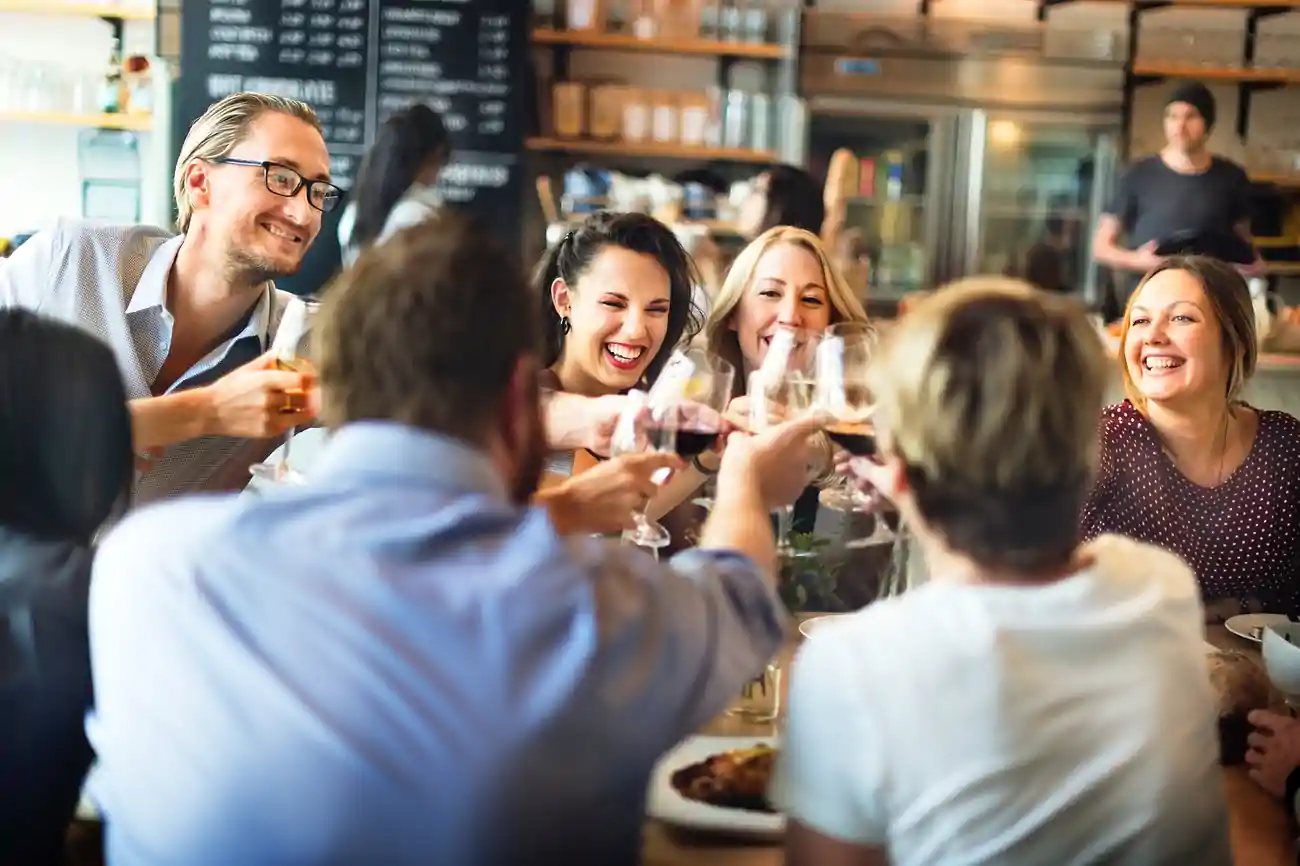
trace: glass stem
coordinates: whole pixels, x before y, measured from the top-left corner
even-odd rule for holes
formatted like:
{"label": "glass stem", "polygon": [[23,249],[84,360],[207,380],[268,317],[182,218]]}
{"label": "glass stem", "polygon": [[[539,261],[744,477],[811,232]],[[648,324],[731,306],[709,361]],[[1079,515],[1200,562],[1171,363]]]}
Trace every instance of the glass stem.
{"label": "glass stem", "polygon": [[284,435],[284,448],[280,464],[282,471],[287,470],[291,445],[292,443],[296,428],[289,428]]}

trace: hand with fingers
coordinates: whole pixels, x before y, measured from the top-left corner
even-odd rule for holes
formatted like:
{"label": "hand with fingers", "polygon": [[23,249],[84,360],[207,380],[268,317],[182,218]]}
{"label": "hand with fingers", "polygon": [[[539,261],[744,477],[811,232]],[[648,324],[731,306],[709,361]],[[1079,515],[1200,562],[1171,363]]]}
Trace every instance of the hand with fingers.
{"label": "hand with fingers", "polygon": [[207,432],[211,434],[254,439],[280,436],[291,428],[308,424],[315,418],[316,400],[316,375],[311,372],[288,371],[278,368],[274,354],[268,353],[205,386],[209,413]]}
{"label": "hand with fingers", "polygon": [[810,415],[797,419],[783,422],[754,435],[738,431],[730,433],[723,454],[718,484],[720,492],[728,482],[728,476],[734,473],[751,473],[758,483],[765,504],[773,510],[793,503],[808,484],[809,437],[823,428],[824,420],[817,416]]}
{"label": "hand with fingers", "polygon": [[562,534],[620,532],[635,526],[634,514],[644,509],[669,474],[682,468],[682,461],[676,454],[665,452],[646,452],[611,458],[549,490],[542,499],[550,512],[557,529]]}
{"label": "hand with fingers", "polygon": [[1250,713],[1248,720],[1255,730],[1247,739],[1248,750],[1246,756],[1250,777],[1265,790],[1280,798],[1286,796],[1288,776],[1300,766],[1300,721],[1265,710],[1257,710]]}

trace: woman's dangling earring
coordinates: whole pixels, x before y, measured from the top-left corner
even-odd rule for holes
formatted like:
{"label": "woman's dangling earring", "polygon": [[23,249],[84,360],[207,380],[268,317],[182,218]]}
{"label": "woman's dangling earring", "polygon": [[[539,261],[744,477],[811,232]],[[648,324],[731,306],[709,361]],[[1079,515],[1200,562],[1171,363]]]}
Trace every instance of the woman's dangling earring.
{"label": "woman's dangling earring", "polygon": [[562,316],[559,321],[559,330],[562,337],[571,332],[571,326],[569,318],[566,316]]}

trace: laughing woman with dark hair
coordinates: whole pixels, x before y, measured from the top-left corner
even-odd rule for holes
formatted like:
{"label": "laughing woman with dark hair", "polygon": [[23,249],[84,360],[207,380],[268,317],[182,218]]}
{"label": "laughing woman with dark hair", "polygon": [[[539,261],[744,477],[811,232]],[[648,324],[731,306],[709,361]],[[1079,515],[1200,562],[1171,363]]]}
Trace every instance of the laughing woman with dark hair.
{"label": "laughing woman with dark hair", "polygon": [[[552,394],[611,399],[632,389],[649,389],[675,349],[689,342],[701,328],[702,318],[692,299],[697,273],[693,262],[669,227],[644,213],[595,213],[546,252],[532,275],[542,325],[541,382],[548,399],[545,418],[553,448],[557,437],[552,434],[568,412]],[[689,467],[661,491],[648,513],[656,517],[685,498],[705,480],[705,476]],[[580,461],[596,458],[585,450],[555,449],[549,457],[546,470],[547,482],[565,478],[582,469]]]}
{"label": "laughing woman with dark hair", "polygon": [[87,609],[92,539],[107,519],[126,504],[133,473],[131,426],[124,389],[112,351],[83,332],[21,310],[0,310],[0,864],[61,864],[64,836],[78,801],[80,786],[93,758],[82,728],[92,697],[87,631]]}
{"label": "laughing woman with dark hair", "polygon": [[440,115],[427,106],[417,103],[387,119],[381,126],[376,140],[364,158],[354,187],[353,200],[340,219],[339,234],[345,263],[351,266],[362,248],[383,241],[400,229],[423,222],[443,205],[434,186],[450,155],[448,135]]}

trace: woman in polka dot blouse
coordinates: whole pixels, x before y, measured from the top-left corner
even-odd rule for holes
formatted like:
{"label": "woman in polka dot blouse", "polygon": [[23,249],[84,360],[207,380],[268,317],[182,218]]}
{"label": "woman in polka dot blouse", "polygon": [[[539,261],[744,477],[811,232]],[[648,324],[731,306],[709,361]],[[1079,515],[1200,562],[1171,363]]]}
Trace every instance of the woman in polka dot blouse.
{"label": "woman in polka dot blouse", "polygon": [[1300,615],[1300,421],[1284,412],[1256,410],[1237,399],[1256,365],[1257,346],[1252,305],[1244,279],[1228,264],[1202,257],[1173,257],[1149,273],[1130,299],[1122,327],[1120,356],[1126,400],[1104,410],[1100,425],[1100,472],[1080,522],[1085,537],[1115,532],[1173,550],[1193,566],[1211,619],[1221,619],[1249,609]]}

